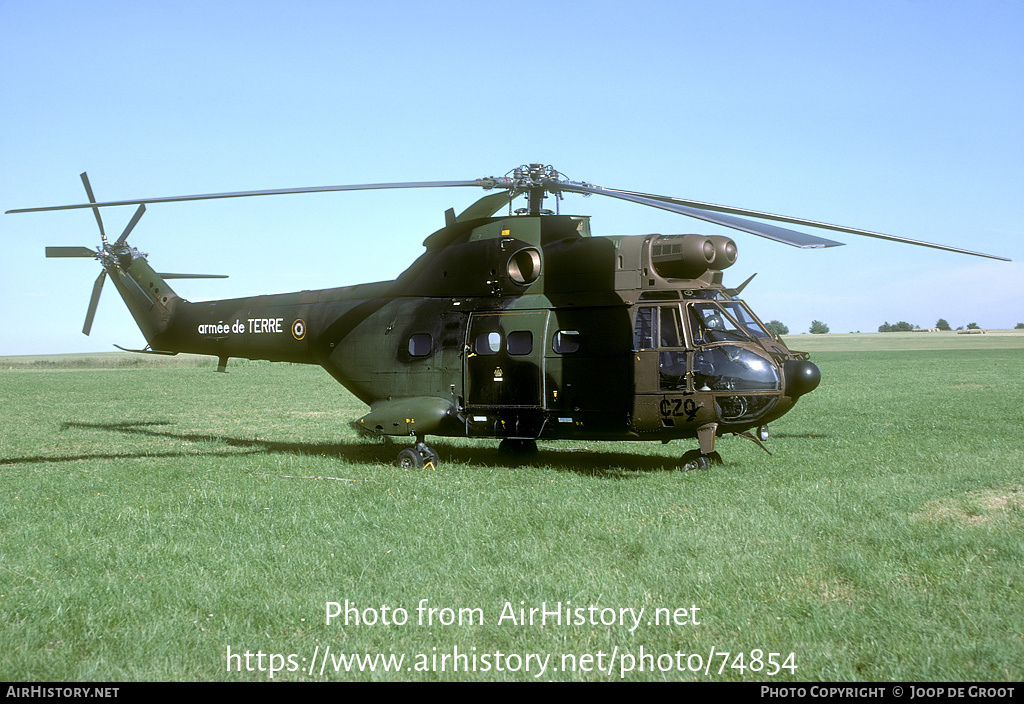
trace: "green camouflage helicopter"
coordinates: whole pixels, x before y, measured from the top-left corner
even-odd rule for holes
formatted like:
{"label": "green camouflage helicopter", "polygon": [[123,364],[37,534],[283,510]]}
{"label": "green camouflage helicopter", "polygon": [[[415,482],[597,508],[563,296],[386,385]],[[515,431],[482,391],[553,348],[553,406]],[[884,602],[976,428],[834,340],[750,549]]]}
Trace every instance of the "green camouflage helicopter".
{"label": "green camouflage helicopter", "polygon": [[[367,433],[411,439],[396,459],[402,468],[438,465],[438,453],[425,442],[427,435],[501,440],[499,449],[513,453],[535,452],[537,439],[654,440],[696,438],[700,447],[681,456],[683,469],[704,468],[722,460],[714,448],[717,436],[737,433],[763,447],[768,423],[784,415],[821,381],[818,367],[770,332],[738,296],[744,286],[725,288],[722,271],[736,261],[737,245],[728,237],[691,234],[592,237],[588,216],[564,215],[542,207],[549,194],[558,203],[566,193],[608,196],[693,217],[802,248],[832,247],[842,243],[745,218],[749,217],[825,229],[999,259],[976,252],[786,216],[570,181],[550,166],[529,163],[501,176],[462,181],[364,184],[97,202],[85,173],[81,177],[90,203],[14,210],[8,213],[91,208],[102,234],[100,247],[47,247],[47,257],[95,257],[103,268],[94,286],[83,331],[89,334],[104,279],[109,275],[147,340],[146,354],[192,353],[216,357],[223,372],[230,357],[320,365],[370,408],[355,424]],[[447,210],[445,226],[425,239],[425,252],[395,280],[319,290],[193,303],[178,296],[166,281],[203,275],[156,273],[145,255],[126,241],[148,204],[297,193],[427,187],[476,187],[491,191],[460,214]],[[125,231],[112,243],[105,236],[99,208],[138,205]],[[512,211],[513,199],[524,195],[527,207]]]}

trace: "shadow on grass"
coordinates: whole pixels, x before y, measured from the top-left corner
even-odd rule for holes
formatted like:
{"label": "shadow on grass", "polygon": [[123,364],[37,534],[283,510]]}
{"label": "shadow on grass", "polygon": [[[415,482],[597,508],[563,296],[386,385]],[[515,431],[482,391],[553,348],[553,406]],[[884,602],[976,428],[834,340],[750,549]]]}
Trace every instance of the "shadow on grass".
{"label": "shadow on grass", "polygon": [[[240,438],[223,435],[175,432],[170,421],[104,423],[63,422],[60,430],[76,429],[105,431],[127,435],[152,437],[192,443],[212,443],[230,448],[190,449],[186,451],[144,451],[55,456],[0,458],[0,466],[37,463],[57,463],[87,460],[104,460],[209,456],[232,456],[274,453],[334,458],[358,464],[393,465],[399,450],[411,444],[401,441],[359,439],[330,443],[285,442],[269,440]],[[614,478],[632,476],[635,472],[658,471],[674,471],[679,469],[679,457],[611,452],[597,450],[541,447],[536,455],[521,457],[499,453],[496,446],[466,447],[439,442],[431,444],[438,452],[443,463],[463,464],[487,468],[529,466],[546,466],[558,471],[569,471],[586,475]]]}

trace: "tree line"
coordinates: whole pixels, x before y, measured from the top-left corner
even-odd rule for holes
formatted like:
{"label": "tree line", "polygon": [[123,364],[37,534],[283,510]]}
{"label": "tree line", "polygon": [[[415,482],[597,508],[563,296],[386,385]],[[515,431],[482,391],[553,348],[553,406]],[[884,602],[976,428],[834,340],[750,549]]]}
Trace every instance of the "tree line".
{"label": "tree line", "polygon": [[[878,332],[907,332],[915,330],[919,326],[902,321],[890,325],[887,321],[878,327]],[[790,330],[785,324],[777,320],[772,320],[764,325],[775,336],[789,335]],[[822,322],[815,319],[808,330],[812,334],[825,334],[829,332],[829,326]],[[940,318],[933,327],[941,331],[949,331],[953,329],[946,319]],[[981,329],[975,321],[964,326],[958,327],[957,330],[968,329]],[[1014,329],[1024,329],[1024,323],[1017,323]]]}

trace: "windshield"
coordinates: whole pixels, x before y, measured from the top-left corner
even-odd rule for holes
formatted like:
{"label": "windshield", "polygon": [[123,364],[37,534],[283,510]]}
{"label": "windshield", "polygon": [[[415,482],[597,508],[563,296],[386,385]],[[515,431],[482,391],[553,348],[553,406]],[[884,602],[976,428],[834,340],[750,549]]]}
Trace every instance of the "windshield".
{"label": "windshield", "polygon": [[739,301],[732,301],[726,302],[724,301],[719,304],[751,335],[758,338],[773,337],[769,331],[763,327],[760,323],[743,303]]}
{"label": "windshield", "polygon": [[701,391],[727,391],[731,392],[770,391],[781,391],[781,380],[777,367],[768,360],[749,350],[731,345],[724,345],[697,351],[693,356],[694,389]]}
{"label": "windshield", "polygon": [[692,302],[688,307],[690,324],[695,344],[700,345],[733,341],[749,341],[753,339],[750,334],[720,308],[716,302]]}

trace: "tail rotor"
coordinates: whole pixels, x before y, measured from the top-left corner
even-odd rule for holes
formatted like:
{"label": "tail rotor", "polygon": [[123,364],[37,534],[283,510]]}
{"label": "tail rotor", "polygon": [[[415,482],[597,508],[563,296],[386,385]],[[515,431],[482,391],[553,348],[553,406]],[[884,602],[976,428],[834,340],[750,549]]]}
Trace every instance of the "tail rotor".
{"label": "tail rotor", "polygon": [[[119,238],[112,245],[107,239],[99,208],[92,208],[99,228],[102,245],[94,250],[84,247],[46,247],[46,258],[93,258],[98,260],[104,267],[95,281],[82,332],[86,335],[90,334],[100,296],[107,274],[108,268],[120,266],[119,257],[130,253],[125,241],[145,212],[145,205],[141,204]],[[87,173],[84,172],[80,175],[90,203],[97,203]]]}

